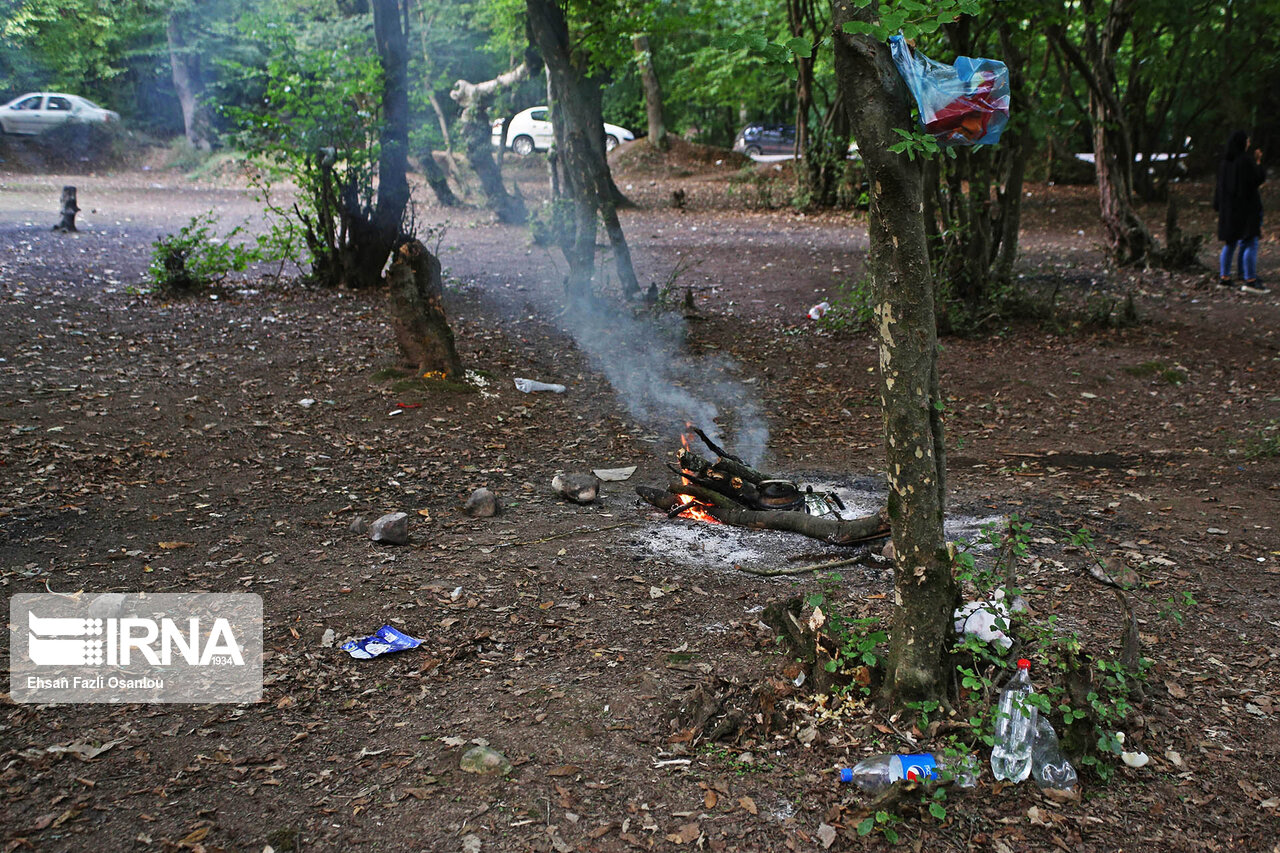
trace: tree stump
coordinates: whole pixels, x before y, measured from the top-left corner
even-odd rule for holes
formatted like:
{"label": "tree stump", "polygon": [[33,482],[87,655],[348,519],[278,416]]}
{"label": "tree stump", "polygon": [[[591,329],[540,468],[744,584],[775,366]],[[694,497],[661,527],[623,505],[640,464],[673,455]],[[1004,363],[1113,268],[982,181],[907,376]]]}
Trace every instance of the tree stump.
{"label": "tree stump", "polygon": [[449,379],[460,379],[464,373],[455,345],[454,337],[443,308],[441,264],[420,241],[414,239],[402,245],[396,253],[386,279],[390,288],[389,303],[394,331],[406,361],[416,366],[420,374],[431,372],[443,373]]}
{"label": "tree stump", "polygon": [[75,218],[80,209],[77,205],[77,190],[75,186],[64,186],[61,193],[61,221],[51,229],[56,232],[77,232]]}

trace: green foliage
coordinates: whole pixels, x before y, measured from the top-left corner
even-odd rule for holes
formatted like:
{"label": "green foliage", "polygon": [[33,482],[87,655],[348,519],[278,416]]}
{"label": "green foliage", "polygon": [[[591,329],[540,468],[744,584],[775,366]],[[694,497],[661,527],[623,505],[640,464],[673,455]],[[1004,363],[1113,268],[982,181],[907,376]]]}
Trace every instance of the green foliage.
{"label": "green foliage", "polygon": [[238,226],[220,239],[216,233],[217,217],[211,212],[193,217],[177,234],[166,235],[153,242],[151,263],[148,269],[148,277],[157,291],[170,296],[194,293],[221,281],[231,272],[243,271],[251,262],[263,259],[256,248],[230,242],[243,232]]}
{"label": "green foliage", "polygon": [[765,63],[781,67],[785,75],[792,80],[798,79],[798,70],[792,62],[793,57],[797,56],[807,58],[813,56],[813,45],[809,40],[799,37],[793,37],[786,40],[772,41],[760,32],[749,32],[745,33],[722,33],[712,39],[712,46],[727,51],[742,51],[751,56],[759,56]]}
{"label": "green foliage", "polygon": [[884,810],[879,810],[858,823],[856,827],[857,834],[861,837],[867,836],[877,831],[891,844],[897,844],[900,838],[896,827],[902,824],[903,820],[898,814]]}
{"label": "green foliage", "polygon": [[[379,154],[381,64],[369,50],[367,33],[352,33],[352,42],[311,47],[297,39],[286,21],[258,18],[245,23],[246,34],[257,41],[267,58],[260,67],[232,64],[246,88],[261,92],[253,108],[230,106],[223,111],[239,129],[238,142],[259,168],[253,179],[260,198],[273,216],[274,240],[281,246],[297,246],[300,237],[310,254],[313,274],[320,283],[331,285],[340,282],[341,255],[355,242],[352,223],[369,218],[375,202],[374,180]],[[287,208],[274,203],[270,187],[284,177],[297,186],[298,202]]]}
{"label": "green foliage", "polygon": [[[1078,635],[1063,632],[1054,614],[1041,621],[1013,625],[998,617],[995,626],[1020,642],[1019,655],[1032,660],[1036,691],[1027,701],[1063,731],[1063,747],[1077,755],[1080,766],[1090,769],[1104,782],[1114,774],[1121,741],[1117,737],[1133,714],[1133,701],[1146,677],[1151,662],[1141,659],[1136,670],[1129,669],[1108,650],[1086,653]],[[979,740],[989,746],[993,743],[997,681],[1011,666],[1003,656],[975,637],[960,638],[954,650],[962,695],[969,694],[973,709],[969,721]],[[1008,575],[1009,561],[1020,561],[1029,555],[1031,524],[1012,515],[1004,532],[992,526],[985,529],[981,541],[998,556],[984,568],[968,549],[958,551],[954,562],[957,579],[971,587],[975,598],[988,600],[1002,587],[1009,601],[1021,591],[1000,584]],[[1061,532],[1069,545],[1082,550],[1093,560],[1091,533],[1084,529]],[[1160,616],[1177,618],[1176,606],[1194,606],[1194,599],[1186,592],[1178,600],[1170,599]],[[1088,684],[1087,694],[1074,698],[1067,684]]]}
{"label": "green foliage", "polygon": [[[876,4],[870,21],[851,21],[845,24],[844,30],[850,34],[870,36],[878,41],[886,41],[893,35],[900,34],[909,40],[938,32],[941,27],[956,22],[963,15],[977,15],[981,7],[979,0],[931,0],[927,3],[920,0],[880,0]],[[873,0],[850,0],[852,6],[860,10],[873,6]]]}
{"label": "green foliage", "polygon": [[1280,421],[1272,420],[1265,425],[1257,429],[1253,435],[1246,439],[1243,454],[1245,459],[1253,459],[1270,458],[1280,456]]}
{"label": "green foliage", "polygon": [[164,15],[156,15],[158,3],[153,0],[18,0],[7,4],[0,28],[0,45],[6,48],[0,68],[0,89],[57,89],[112,102],[109,96],[130,68],[133,52],[140,51],[158,54],[163,42]]}
{"label": "green foliage", "polygon": [[[826,616],[825,633],[835,644],[835,650],[830,659],[823,664],[828,673],[848,673],[866,666],[868,673],[881,667],[883,661],[882,650],[889,640],[878,618],[871,617],[850,617],[841,613],[832,597],[842,579],[838,573],[830,573],[820,579],[822,591],[809,594],[804,601],[809,608],[822,608]],[[870,695],[869,677],[854,682],[862,695]],[[854,688],[852,683],[847,689]]]}
{"label": "green foliage", "polygon": [[1154,360],[1123,368],[1125,372],[1132,376],[1140,378],[1157,378],[1166,383],[1175,386],[1184,384],[1188,380],[1188,375],[1185,369],[1179,366],[1170,367],[1160,360]]}
{"label": "green foliage", "polygon": [[542,247],[551,247],[560,245],[574,222],[575,209],[572,200],[562,197],[545,202],[530,215],[529,222],[530,236],[534,245]]}
{"label": "green foliage", "polygon": [[836,292],[831,301],[831,307],[818,321],[819,328],[828,331],[842,331],[869,328],[875,321],[875,303],[872,285],[869,277],[864,277],[855,281],[847,280],[838,285]]}

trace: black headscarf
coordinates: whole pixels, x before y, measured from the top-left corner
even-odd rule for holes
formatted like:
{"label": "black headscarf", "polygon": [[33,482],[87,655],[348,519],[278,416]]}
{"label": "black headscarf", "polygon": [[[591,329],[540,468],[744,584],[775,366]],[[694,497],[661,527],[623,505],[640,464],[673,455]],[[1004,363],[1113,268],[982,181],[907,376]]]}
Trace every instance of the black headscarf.
{"label": "black headscarf", "polygon": [[1265,170],[1255,163],[1247,150],[1249,136],[1246,131],[1236,130],[1229,137],[1219,166],[1214,198],[1214,209],[1219,212],[1218,237],[1226,244],[1260,236],[1262,213],[1261,199],[1258,187],[1265,179]]}

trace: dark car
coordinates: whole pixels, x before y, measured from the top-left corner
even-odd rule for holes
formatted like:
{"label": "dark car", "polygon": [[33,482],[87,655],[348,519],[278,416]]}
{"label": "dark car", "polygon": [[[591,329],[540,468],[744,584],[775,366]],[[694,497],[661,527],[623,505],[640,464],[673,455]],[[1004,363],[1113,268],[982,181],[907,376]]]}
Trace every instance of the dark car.
{"label": "dark car", "polygon": [[762,155],[793,155],[796,139],[795,126],[790,124],[772,124],[754,123],[746,126],[737,136],[732,150],[754,157]]}

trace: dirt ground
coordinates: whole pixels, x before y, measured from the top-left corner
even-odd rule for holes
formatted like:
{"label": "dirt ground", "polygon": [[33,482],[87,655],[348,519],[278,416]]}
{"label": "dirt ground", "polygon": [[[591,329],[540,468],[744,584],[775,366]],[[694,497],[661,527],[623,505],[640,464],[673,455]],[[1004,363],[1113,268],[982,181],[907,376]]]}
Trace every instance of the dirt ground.
{"label": "dirt ground", "polygon": [[[4,592],[255,592],[264,600],[265,696],[259,705],[4,706],[0,711],[0,842],[5,850],[80,850],[860,850],[889,846],[881,835],[857,836],[869,802],[833,774],[872,751],[913,751],[884,709],[850,704],[842,715],[820,715],[760,616],[766,605],[823,588],[848,613],[884,613],[889,572],[855,565],[836,583],[811,575],[764,579],[737,569],[825,558],[838,550],[802,539],[667,520],[636,501],[634,485],[665,483],[683,422],[679,412],[638,417],[610,382],[607,359],[574,343],[559,312],[563,261],[475,209],[420,208],[418,222],[444,228],[437,245],[449,280],[447,302],[464,360],[485,386],[466,390],[391,378],[398,357],[379,295],[317,291],[255,274],[196,299],[168,302],[138,292],[152,240],[211,208],[227,223],[260,224],[251,196],[231,180],[198,181],[161,171],[71,176],[0,173],[0,575]],[[952,791],[944,821],[906,808],[901,847],[918,850],[1280,850],[1280,600],[1280,460],[1274,452],[1280,409],[1280,287],[1265,297],[1216,288],[1214,273],[1110,272],[1101,259],[1095,201],[1087,188],[1028,186],[1022,281],[1061,288],[1064,305],[1134,293],[1141,323],[1120,329],[1074,322],[1008,324],[945,341],[940,368],[948,406],[950,512],[961,527],[1014,513],[1034,526],[1020,576],[1035,614],[1094,647],[1118,646],[1121,618],[1112,593],[1084,576],[1084,555],[1063,546],[1061,529],[1088,528],[1103,556],[1136,569],[1147,589],[1136,605],[1149,671],[1147,697],[1125,729],[1151,762],[1104,783],[1085,775],[1081,802],[1054,802],[1029,784]],[[809,321],[805,311],[860,278],[867,235],[861,216],[763,209],[761,193],[727,157],[674,170],[621,169],[617,183],[640,204],[622,216],[642,280],[696,297],[678,363],[708,366],[734,392],[754,397],[771,428],[763,467],[789,478],[875,492],[882,458],[873,337],[865,330]],[[680,735],[692,704],[771,683],[786,725],[715,742]],[[555,472],[636,466],[636,474],[582,507],[551,493]],[[364,636],[386,623],[426,641],[417,650],[359,662],[322,640]],[[352,525],[397,510],[411,514],[411,545],[378,546]],[[515,766],[506,777],[464,774],[458,759],[475,742],[500,750]],[[1211,234],[1206,186],[1183,185],[1184,228]],[[54,235],[59,187],[79,186],[82,231]],[[480,485],[496,491],[503,510],[495,519],[471,520],[460,505]],[[1261,277],[1280,281],[1280,247],[1273,236],[1261,248]],[[564,383],[566,394],[521,394],[513,377]],[[48,747],[84,743],[111,747],[86,761]],[[539,171],[513,169],[527,199],[542,193]],[[672,189],[686,191],[684,210],[670,207]],[[1178,619],[1161,612],[1186,592]]]}

